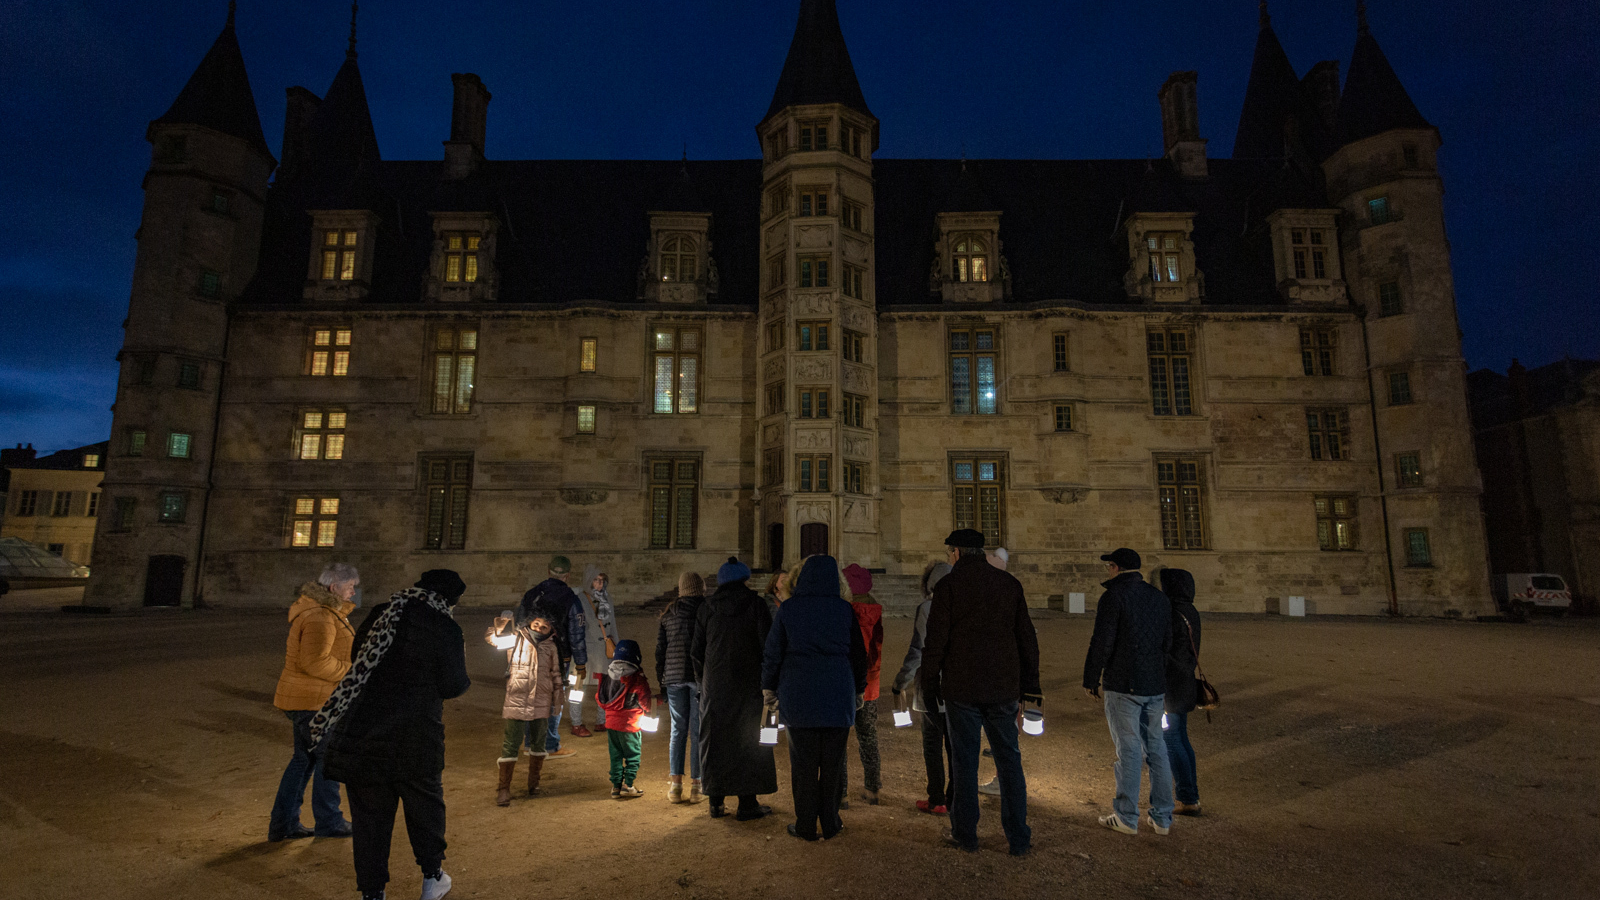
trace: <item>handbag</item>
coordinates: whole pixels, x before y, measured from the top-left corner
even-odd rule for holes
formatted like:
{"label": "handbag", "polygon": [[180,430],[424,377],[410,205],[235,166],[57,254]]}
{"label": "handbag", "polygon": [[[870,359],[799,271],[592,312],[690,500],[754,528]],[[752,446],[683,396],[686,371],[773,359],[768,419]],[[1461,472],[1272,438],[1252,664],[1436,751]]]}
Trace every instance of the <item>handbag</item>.
{"label": "handbag", "polygon": [[1192,629],[1186,617],[1179,616],[1184,622],[1187,635],[1196,661],[1195,672],[1197,708],[1206,711],[1207,721],[1211,721],[1210,711],[1219,707],[1221,702],[1219,693],[1204,675],[1199,660],[1198,650],[1195,644]]}

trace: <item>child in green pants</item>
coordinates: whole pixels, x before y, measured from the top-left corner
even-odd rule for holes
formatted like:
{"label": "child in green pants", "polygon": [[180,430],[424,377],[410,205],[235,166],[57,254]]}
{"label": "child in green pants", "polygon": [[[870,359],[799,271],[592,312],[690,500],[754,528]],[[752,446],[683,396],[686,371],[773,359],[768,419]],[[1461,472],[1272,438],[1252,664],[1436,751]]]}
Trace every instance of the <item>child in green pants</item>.
{"label": "child in green pants", "polygon": [[644,792],[634,786],[641,759],[642,741],[638,719],[652,708],[652,696],[647,678],[641,671],[641,652],[637,642],[630,640],[618,641],[610,666],[601,676],[596,698],[598,704],[605,712],[611,764],[610,775],[613,799],[628,799],[643,796]]}

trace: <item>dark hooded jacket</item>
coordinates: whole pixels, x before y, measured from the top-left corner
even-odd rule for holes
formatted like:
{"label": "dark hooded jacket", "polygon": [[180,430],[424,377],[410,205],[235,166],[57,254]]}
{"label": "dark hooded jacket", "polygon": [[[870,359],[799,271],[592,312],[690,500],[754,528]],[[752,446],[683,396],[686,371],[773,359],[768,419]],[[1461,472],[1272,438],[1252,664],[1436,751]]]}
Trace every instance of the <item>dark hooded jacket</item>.
{"label": "dark hooded jacket", "polygon": [[1197,690],[1195,672],[1201,636],[1201,624],[1198,612],[1194,604],[1195,584],[1191,573],[1183,569],[1163,568],[1158,575],[1163,590],[1171,604],[1172,646],[1167,656],[1165,710],[1169,713],[1189,713],[1197,707]]}
{"label": "dark hooded jacket", "polygon": [[552,577],[539,583],[525,593],[515,615],[516,623],[519,628],[536,615],[542,616],[551,622],[559,656],[563,668],[570,661],[585,667],[588,661],[586,642],[585,620],[581,602],[572,590],[563,580]]}
{"label": "dark hooded jacket", "polygon": [[855,723],[856,697],[865,690],[868,662],[864,641],[851,603],[840,596],[840,581],[836,560],[821,554],[808,559],[797,581],[793,596],[780,607],[766,642],[761,687],[778,692],[780,716],[790,728],[850,727]]}
{"label": "dark hooded jacket", "polygon": [[1037,637],[1020,583],[1014,576],[989,564],[983,556],[961,555],[949,573],[933,587],[919,674],[925,705],[937,710],[937,702],[990,704],[1019,701],[1024,694],[1040,694],[1039,655]]}
{"label": "dark hooded jacket", "polygon": [[1143,696],[1163,695],[1166,689],[1166,661],[1172,642],[1171,604],[1162,592],[1145,582],[1139,571],[1125,571],[1103,583],[1105,590],[1098,602],[1094,633],[1086,656],[1083,679],[1084,688]]}
{"label": "dark hooded jacket", "polygon": [[720,584],[715,593],[699,605],[689,656],[692,678],[701,687],[698,740],[704,791],[711,796],[744,796],[777,792],[776,769],[772,749],[759,743],[763,703],[761,679],[764,648],[773,622],[767,602],[741,581]]}
{"label": "dark hooded jacket", "polygon": [[663,691],[667,686],[696,682],[696,676],[690,661],[690,649],[694,638],[700,611],[706,599],[700,595],[679,596],[671,602],[659,618],[655,656],[657,681]]}
{"label": "dark hooded jacket", "polygon": [[[462,695],[471,684],[466,670],[462,630],[455,620],[422,602],[408,602],[396,625],[394,641],[370,676],[356,700],[330,733],[326,741],[325,773],[332,780],[355,783],[413,778],[439,778],[445,764],[445,738],[442,717],[443,701]],[[355,633],[351,659],[358,657],[372,626],[390,604],[374,606]]]}

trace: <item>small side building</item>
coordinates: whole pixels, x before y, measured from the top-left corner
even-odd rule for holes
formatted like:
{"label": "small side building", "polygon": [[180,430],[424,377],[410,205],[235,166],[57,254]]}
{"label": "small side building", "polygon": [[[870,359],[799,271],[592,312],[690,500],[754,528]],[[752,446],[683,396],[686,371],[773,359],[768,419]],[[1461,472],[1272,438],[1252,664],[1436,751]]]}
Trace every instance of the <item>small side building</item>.
{"label": "small side building", "polygon": [[1592,609],[1600,589],[1600,361],[1568,359],[1529,371],[1514,359],[1506,375],[1485,369],[1470,373],[1468,380],[1477,455],[1484,477],[1483,499],[1491,572],[1497,577],[1510,572],[1560,574],[1574,593],[1575,604]]}
{"label": "small side building", "polygon": [[0,538],[13,537],[41,546],[78,565],[91,565],[108,442],[59,451],[40,458],[31,444],[0,450],[0,481],[4,487],[3,516],[0,520]]}

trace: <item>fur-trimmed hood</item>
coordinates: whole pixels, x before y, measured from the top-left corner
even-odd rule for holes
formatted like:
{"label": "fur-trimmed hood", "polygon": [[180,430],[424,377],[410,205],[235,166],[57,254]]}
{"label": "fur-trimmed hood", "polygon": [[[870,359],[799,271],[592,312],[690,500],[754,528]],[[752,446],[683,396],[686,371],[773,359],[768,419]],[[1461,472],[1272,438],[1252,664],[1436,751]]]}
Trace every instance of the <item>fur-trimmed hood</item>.
{"label": "fur-trimmed hood", "polygon": [[288,619],[292,622],[303,613],[312,608],[319,606],[339,614],[342,618],[355,608],[353,604],[341,600],[327,588],[313,581],[309,581],[300,585],[297,591],[295,601],[288,610]]}

